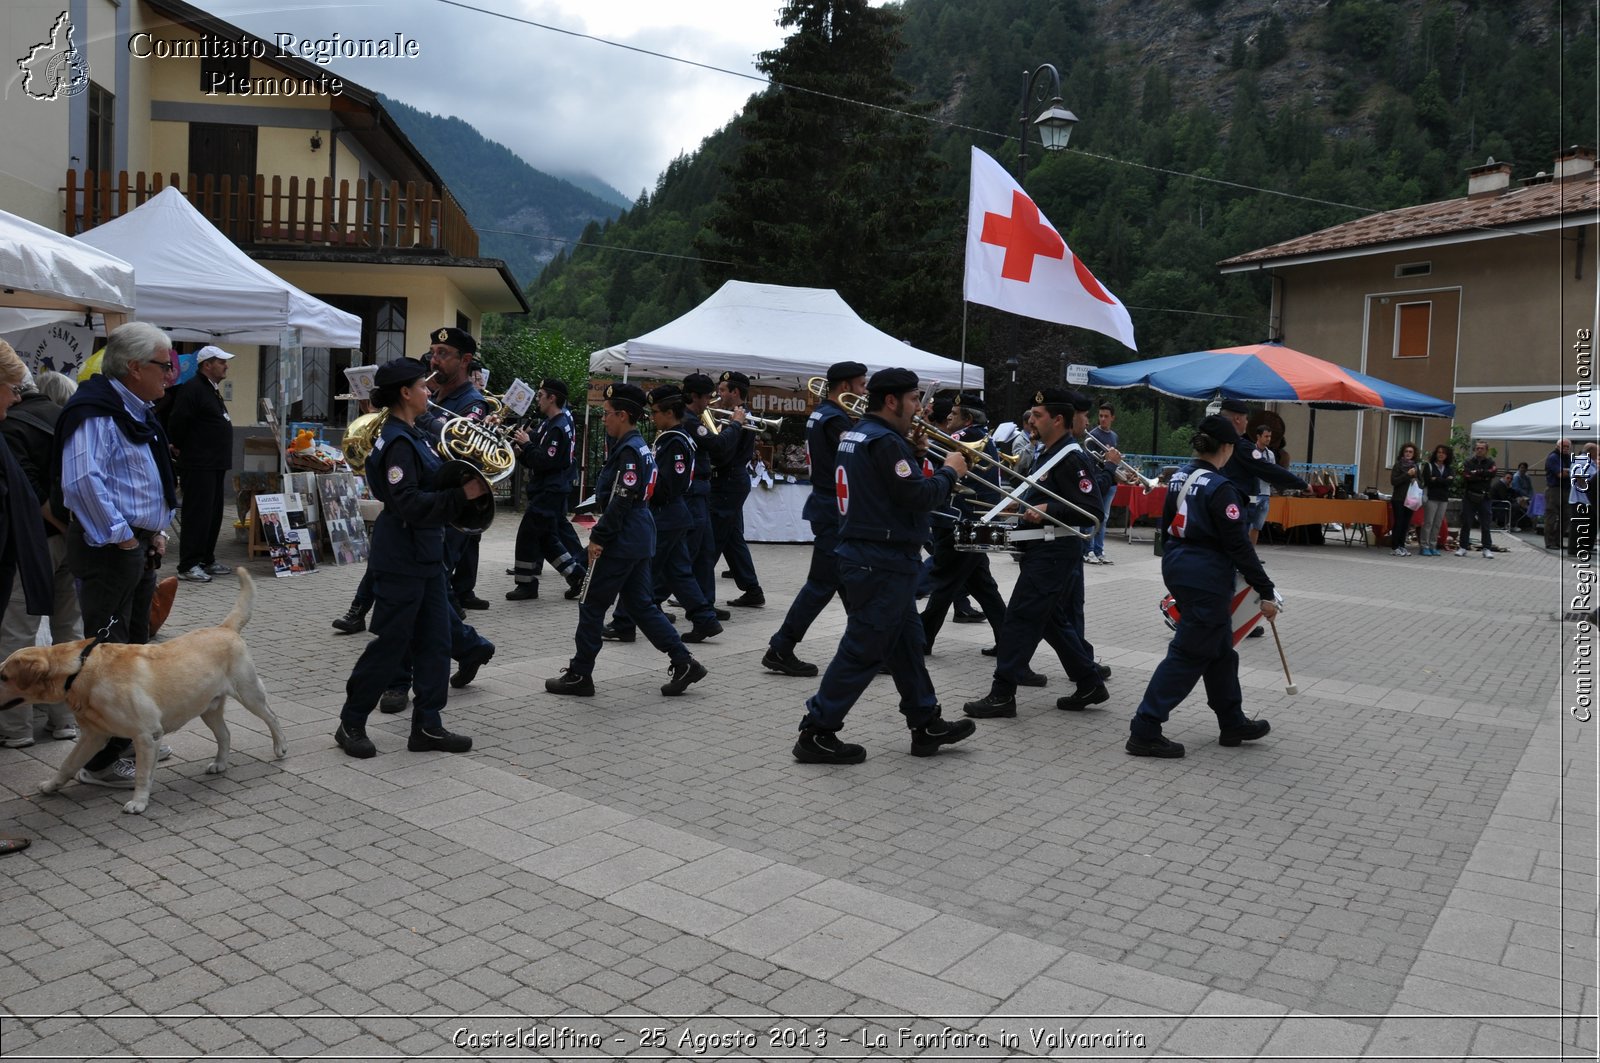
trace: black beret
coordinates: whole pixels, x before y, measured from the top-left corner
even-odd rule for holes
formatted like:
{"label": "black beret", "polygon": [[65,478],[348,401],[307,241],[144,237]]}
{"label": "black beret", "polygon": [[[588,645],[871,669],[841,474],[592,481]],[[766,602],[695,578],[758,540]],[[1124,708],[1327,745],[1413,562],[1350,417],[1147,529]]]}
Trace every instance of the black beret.
{"label": "black beret", "polygon": [[1221,412],[1245,414],[1249,413],[1249,407],[1241,400],[1233,398],[1225,398],[1220,405]]}
{"label": "black beret", "polygon": [[1036,391],[1033,397],[1034,405],[1044,406],[1053,413],[1064,413],[1070,410],[1086,412],[1092,408],[1092,403],[1089,397],[1073,389],[1049,387]]}
{"label": "black beret", "polygon": [[558,397],[563,404],[566,402],[569,392],[566,382],[558,378],[544,378],[539,385],[540,390]]}
{"label": "black beret", "polygon": [[748,393],[751,381],[748,376],[742,372],[730,370],[722,373],[718,378],[719,382],[727,384],[731,387],[737,388],[743,392]]}
{"label": "black beret", "polygon": [[1221,443],[1238,445],[1245,442],[1238,434],[1231,420],[1220,414],[1213,414],[1203,419],[1196,427],[1195,432],[1207,435]]}
{"label": "black beret", "polygon": [[955,402],[955,406],[974,412],[984,412],[986,408],[982,397],[976,394],[964,393],[957,396]]}
{"label": "black beret", "polygon": [[690,395],[709,395],[715,391],[715,384],[708,375],[700,373],[692,373],[684,378],[682,386],[684,393]]}
{"label": "black beret", "polygon": [[901,368],[885,368],[872,375],[868,383],[869,393],[885,395],[897,395],[918,389],[919,381],[915,372]]}
{"label": "black beret", "polygon": [[854,361],[841,361],[830,366],[827,371],[827,381],[829,385],[868,375],[869,370],[865,364]]}
{"label": "black beret", "polygon": [[428,370],[419,360],[408,358],[398,358],[385,363],[379,367],[374,377],[374,387],[396,387],[404,385],[428,375]]}
{"label": "black beret", "polygon": [[429,338],[431,343],[449,346],[464,354],[475,354],[477,350],[477,343],[470,334],[460,329],[452,327],[443,327],[434,331]]}
{"label": "black beret", "polygon": [[621,409],[627,409],[636,414],[642,414],[646,403],[645,392],[637,385],[626,383],[613,383],[606,386],[603,395],[604,399],[611,402],[614,407]]}
{"label": "black beret", "polygon": [[670,404],[682,401],[684,393],[680,386],[672,383],[666,383],[649,390],[647,397],[651,406],[666,403]]}
{"label": "black beret", "polygon": [[949,415],[955,403],[952,396],[942,396],[934,400],[931,406],[932,419],[937,423],[942,423]]}

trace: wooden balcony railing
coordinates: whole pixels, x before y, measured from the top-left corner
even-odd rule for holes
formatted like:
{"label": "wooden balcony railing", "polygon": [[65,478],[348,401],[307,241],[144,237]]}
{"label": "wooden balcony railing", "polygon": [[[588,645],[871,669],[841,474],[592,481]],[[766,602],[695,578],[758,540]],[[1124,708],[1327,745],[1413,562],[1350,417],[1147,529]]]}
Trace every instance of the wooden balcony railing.
{"label": "wooden balcony railing", "polygon": [[68,170],[64,189],[66,234],[76,235],[136,208],[168,186],[177,187],[193,206],[236,244],[308,249],[426,250],[455,257],[478,257],[478,236],[449,192],[428,183],[371,182],[293,177],[189,175],[185,186],[177,174],[137,174]]}

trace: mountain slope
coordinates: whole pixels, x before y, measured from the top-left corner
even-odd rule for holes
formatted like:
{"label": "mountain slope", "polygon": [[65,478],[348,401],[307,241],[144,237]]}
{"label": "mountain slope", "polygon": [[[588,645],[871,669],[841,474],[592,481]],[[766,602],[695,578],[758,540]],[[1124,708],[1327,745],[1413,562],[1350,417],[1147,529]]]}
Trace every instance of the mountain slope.
{"label": "mountain slope", "polygon": [[505,260],[520,284],[528,285],[567,242],[576,240],[588,223],[617,218],[626,207],[532,167],[504,145],[484,138],[474,127],[459,118],[426,113],[386,96],[382,102],[413,143],[437,169],[479,233],[482,255]]}

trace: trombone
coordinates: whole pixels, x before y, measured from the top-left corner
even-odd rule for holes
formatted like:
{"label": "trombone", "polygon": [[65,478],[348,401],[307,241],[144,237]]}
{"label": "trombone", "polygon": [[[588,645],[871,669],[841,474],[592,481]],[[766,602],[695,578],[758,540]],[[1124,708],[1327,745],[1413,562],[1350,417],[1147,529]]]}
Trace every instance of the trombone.
{"label": "trombone", "polygon": [[[866,413],[867,397],[851,392],[843,392],[836,401],[850,417],[858,419]],[[825,378],[820,376],[809,377],[806,383],[807,390],[820,401],[828,398],[828,384]]]}
{"label": "trombone", "polygon": [[[1143,494],[1148,494],[1160,485],[1156,478],[1144,476],[1140,471],[1124,459],[1119,459],[1115,469],[1131,481],[1139,484]],[[1107,448],[1099,439],[1087,433],[1081,443],[1086,452],[1098,460],[1104,461],[1107,453]]]}
{"label": "trombone", "polygon": [[[1038,513],[1044,521],[1086,540],[1091,539],[1101,523],[1100,514],[1092,512],[1038,483],[1036,478],[1019,474],[1002,460],[991,457],[981,448],[984,441],[970,442],[956,439],[918,414],[913,417],[913,426],[927,437],[930,451],[942,460],[951,452],[960,453],[969,463],[968,478],[1021,507]],[[1081,517],[1092,527],[1089,532],[1070,524],[1023,498],[1023,491],[1032,488]],[[971,471],[978,468],[993,469],[998,475],[992,480]],[[1006,505],[1004,500],[983,517],[984,522],[992,519]],[[1053,459],[1034,476],[1042,475],[1058,459]]]}

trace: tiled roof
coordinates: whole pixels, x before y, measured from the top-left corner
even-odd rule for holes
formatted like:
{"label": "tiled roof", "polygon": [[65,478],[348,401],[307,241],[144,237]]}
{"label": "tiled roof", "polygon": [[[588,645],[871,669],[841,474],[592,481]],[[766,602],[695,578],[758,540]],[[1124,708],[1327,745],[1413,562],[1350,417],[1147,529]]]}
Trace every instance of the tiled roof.
{"label": "tiled roof", "polygon": [[1509,189],[1498,194],[1441,201],[1379,213],[1222,260],[1221,268],[1327,253],[1467,232],[1471,230],[1506,228],[1583,213],[1593,216],[1600,201],[1600,171]]}

